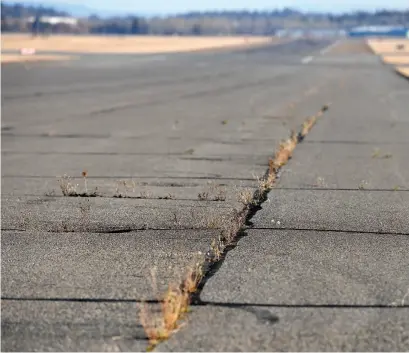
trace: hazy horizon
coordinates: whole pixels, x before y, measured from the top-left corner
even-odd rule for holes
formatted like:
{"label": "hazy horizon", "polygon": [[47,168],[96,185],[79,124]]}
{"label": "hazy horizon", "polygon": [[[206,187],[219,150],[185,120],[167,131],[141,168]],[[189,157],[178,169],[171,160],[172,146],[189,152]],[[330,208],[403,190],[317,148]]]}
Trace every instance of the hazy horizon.
{"label": "hazy horizon", "polygon": [[400,10],[409,9],[408,0],[395,0],[387,2],[379,0],[374,0],[354,1],[350,0],[340,1],[340,0],[329,3],[325,3],[321,0],[286,0],[273,3],[263,0],[254,0],[250,1],[238,0],[233,3],[228,0],[218,0],[198,1],[193,4],[185,0],[174,0],[171,4],[162,0],[152,0],[148,2],[129,2],[129,0],[117,0],[114,2],[107,0],[70,0],[66,1],[62,0],[6,0],[5,3],[17,3],[64,7],[82,7],[99,12],[126,13],[137,13],[155,15],[164,15],[194,11],[233,10],[270,10],[286,8],[287,7],[303,11],[340,13],[360,10],[369,11],[382,10],[380,9]]}

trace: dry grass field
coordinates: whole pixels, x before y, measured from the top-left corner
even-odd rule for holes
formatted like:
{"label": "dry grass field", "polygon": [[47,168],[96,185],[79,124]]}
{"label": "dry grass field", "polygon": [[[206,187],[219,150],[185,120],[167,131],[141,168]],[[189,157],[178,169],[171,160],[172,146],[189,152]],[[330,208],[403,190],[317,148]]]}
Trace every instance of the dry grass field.
{"label": "dry grass field", "polygon": [[2,54],[1,57],[1,63],[27,62],[44,61],[55,61],[70,60],[75,58],[76,57],[65,55],[29,55],[7,54]]}
{"label": "dry grass field", "polygon": [[396,71],[405,76],[409,78],[409,66],[407,67],[402,67],[398,66],[397,68],[396,66]]}
{"label": "dry grass field", "polygon": [[368,44],[374,53],[380,56],[382,60],[385,64],[390,64],[394,65],[397,72],[404,76],[409,77],[409,39],[399,39],[376,39],[368,40]]}
{"label": "dry grass field", "polygon": [[33,48],[39,51],[46,51],[90,53],[157,53],[182,52],[220,48],[227,48],[250,45],[258,45],[270,42],[278,41],[278,39],[269,37],[179,37],[175,36],[171,37],[157,36],[68,36],[58,35],[46,37],[33,37],[29,35],[2,35],[2,50],[19,50],[22,48]]}
{"label": "dry grass field", "polygon": [[374,53],[380,55],[385,54],[400,53],[409,55],[409,39],[399,38],[387,39],[372,39],[368,40],[368,44]]}
{"label": "dry grass field", "polygon": [[383,62],[388,64],[403,65],[409,65],[409,53],[408,55],[404,55],[400,56],[401,55],[391,56],[383,56],[382,58]]}

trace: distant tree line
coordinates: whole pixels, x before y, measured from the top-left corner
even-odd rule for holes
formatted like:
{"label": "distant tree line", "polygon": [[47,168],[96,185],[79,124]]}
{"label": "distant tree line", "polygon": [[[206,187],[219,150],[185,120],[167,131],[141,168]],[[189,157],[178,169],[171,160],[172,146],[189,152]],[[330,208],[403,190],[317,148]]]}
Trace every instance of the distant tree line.
{"label": "distant tree line", "polygon": [[9,4],[1,2],[1,32],[31,32],[35,34],[50,33],[107,34],[130,35],[274,35],[279,28],[347,28],[364,25],[404,25],[409,26],[409,9],[405,11],[379,11],[374,13],[364,12],[356,12],[338,15],[315,13],[305,13],[290,9],[270,11],[225,11],[193,12],[173,16],[146,18],[138,16],[129,16],[106,18],[101,18],[97,16],[90,16],[86,18],[80,18],[76,25],[71,25],[64,23],[48,23],[42,20],[45,16],[71,16],[67,13],[52,8],[39,6],[28,6],[20,4]]}

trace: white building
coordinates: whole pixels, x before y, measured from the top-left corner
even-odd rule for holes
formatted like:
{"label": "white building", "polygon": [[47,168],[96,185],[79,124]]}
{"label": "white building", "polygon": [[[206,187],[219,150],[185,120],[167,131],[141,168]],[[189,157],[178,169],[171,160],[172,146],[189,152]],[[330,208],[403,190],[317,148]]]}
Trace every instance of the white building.
{"label": "white building", "polygon": [[[47,23],[53,25],[61,24],[65,24],[73,26],[77,26],[79,22],[77,18],[70,17],[50,16],[41,16],[40,18],[40,22],[43,23]],[[35,20],[35,16],[34,18],[33,16],[28,18],[28,22],[29,22],[33,23]]]}

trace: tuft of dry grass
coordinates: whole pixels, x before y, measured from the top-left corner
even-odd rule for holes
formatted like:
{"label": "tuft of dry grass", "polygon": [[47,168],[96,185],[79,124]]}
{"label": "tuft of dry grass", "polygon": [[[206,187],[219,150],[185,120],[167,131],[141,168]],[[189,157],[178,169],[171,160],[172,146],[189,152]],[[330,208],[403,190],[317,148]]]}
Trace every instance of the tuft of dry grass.
{"label": "tuft of dry grass", "polygon": [[226,199],[226,191],[221,185],[217,185],[215,182],[209,182],[205,190],[204,190],[198,194],[198,199],[201,201],[225,201]]}
{"label": "tuft of dry grass", "polygon": [[[130,190],[134,193],[135,193],[136,185],[135,181],[132,179],[130,180],[118,180],[116,181],[116,185],[114,197],[120,197],[118,198],[124,197],[128,197],[128,193]],[[121,190],[122,188],[123,192],[122,194]]]}
{"label": "tuft of dry grass", "polygon": [[303,137],[305,137],[309,132],[312,128],[316,122],[317,121],[317,117],[315,116],[313,116],[309,118],[303,123],[302,129],[300,135]]}
{"label": "tuft of dry grass", "polygon": [[253,191],[250,189],[244,189],[239,192],[237,196],[237,200],[246,207],[249,207],[253,202]]}
{"label": "tuft of dry grass", "polygon": [[93,192],[88,192],[87,180],[88,172],[84,170],[82,173],[82,176],[84,180],[84,192],[79,192],[77,191],[79,186],[79,184],[75,184],[72,179],[69,175],[65,174],[61,177],[60,176],[58,180],[61,191],[63,195],[63,196],[72,197],[96,197],[101,195],[98,192],[98,188],[97,186]]}
{"label": "tuft of dry grass", "polygon": [[66,196],[78,196],[77,189],[79,185],[72,182],[72,178],[66,174],[64,174],[58,181],[63,195]]}
{"label": "tuft of dry grass", "polygon": [[[188,268],[181,285],[177,285],[173,283],[169,285],[163,297],[158,299],[160,303],[160,309],[159,313],[151,310],[147,304],[143,303],[139,305],[139,320],[149,341],[149,351],[153,349],[157,344],[166,339],[173,333],[179,329],[184,325],[179,322],[188,311],[191,295],[196,292],[199,284],[203,277],[202,264],[204,260],[199,252],[200,260],[196,259],[193,265]],[[152,271],[152,286],[157,294],[156,277]]]}
{"label": "tuft of dry grass", "polygon": [[292,154],[298,142],[298,138],[296,134],[292,133],[291,137],[281,143],[277,152],[276,152],[273,164],[273,169],[276,171],[280,168],[285,165],[292,156]]}

